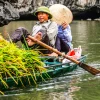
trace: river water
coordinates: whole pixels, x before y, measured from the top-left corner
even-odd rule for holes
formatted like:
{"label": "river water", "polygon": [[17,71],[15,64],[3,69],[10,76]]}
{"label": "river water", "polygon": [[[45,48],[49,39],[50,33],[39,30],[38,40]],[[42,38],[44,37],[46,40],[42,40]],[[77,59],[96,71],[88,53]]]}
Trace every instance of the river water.
{"label": "river water", "polygon": [[[3,97],[1,94],[0,99],[1,100],[71,100],[68,95],[69,93],[68,91],[71,80],[76,77],[80,77],[80,75],[87,73],[89,73],[80,68],[78,68],[78,69],[68,74],[58,78],[55,78],[51,80],[44,83],[38,84],[40,85],[36,88],[31,87],[26,89],[22,89],[8,92],[7,91]],[[86,63],[96,68],[100,67],[100,33],[100,22],[96,21],[73,21],[71,24],[72,33],[73,39],[72,44],[73,42],[73,47],[79,47],[77,46],[81,45],[83,54],[84,54],[88,55],[86,61]],[[10,39],[8,37],[7,31],[8,32],[10,36],[12,32],[17,28],[21,26],[27,28],[30,33],[35,22],[29,21],[15,21],[17,22],[12,22],[5,26],[0,28],[0,32],[4,34],[3,35],[6,39]],[[19,42],[18,46],[20,44]]]}

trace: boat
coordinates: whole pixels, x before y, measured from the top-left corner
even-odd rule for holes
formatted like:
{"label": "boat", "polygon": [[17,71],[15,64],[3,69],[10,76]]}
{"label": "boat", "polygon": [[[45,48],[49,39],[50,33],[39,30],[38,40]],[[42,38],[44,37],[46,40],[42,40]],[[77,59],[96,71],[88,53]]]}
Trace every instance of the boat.
{"label": "boat", "polygon": [[[40,82],[46,81],[51,79],[55,77],[58,77],[65,74],[66,73],[67,73],[71,72],[77,68],[78,68],[78,65],[75,63],[71,62],[63,63],[61,62],[62,58],[63,57],[51,57],[47,56],[45,57],[41,57],[41,59],[45,59],[42,61],[46,64],[45,65],[44,67],[48,70],[46,72],[42,72],[41,75],[37,73],[36,76],[36,83],[38,84]],[[0,91],[4,91],[20,88],[27,87],[31,85],[36,86],[36,85],[32,76],[31,75],[27,76],[20,77],[20,79],[19,79],[16,77],[13,78],[17,81],[17,83],[10,77],[4,79],[5,82],[7,83],[8,87],[4,86],[4,85],[0,80]],[[84,62],[86,58],[86,55],[83,55],[79,58],[81,59],[77,59],[81,62]]]}

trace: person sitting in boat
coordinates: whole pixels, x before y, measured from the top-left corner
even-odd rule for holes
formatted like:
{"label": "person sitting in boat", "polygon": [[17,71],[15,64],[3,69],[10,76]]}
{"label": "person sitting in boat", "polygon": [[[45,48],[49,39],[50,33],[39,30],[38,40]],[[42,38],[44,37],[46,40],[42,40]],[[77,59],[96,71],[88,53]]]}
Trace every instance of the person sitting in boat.
{"label": "person sitting in boat", "polygon": [[71,43],[72,39],[71,30],[69,23],[71,23],[73,18],[73,16],[71,10],[64,5],[60,4],[55,4],[49,7],[49,8],[52,15],[53,15],[52,20],[56,22],[58,25],[58,31],[56,43],[56,45],[55,43],[56,47],[59,51],[67,53],[69,50],[70,52],[71,47]]}
{"label": "person sitting in boat", "polygon": [[[55,43],[58,30],[58,28],[56,22],[51,21],[50,19],[52,18],[52,14],[51,14],[49,9],[47,8],[49,7],[42,6],[40,7],[38,7],[34,14],[38,19],[39,20],[33,28],[32,33],[32,37],[38,39],[36,40],[40,40],[45,43],[49,45],[50,46],[55,47]],[[29,36],[25,37],[26,41],[28,45],[28,47],[32,48],[36,48],[41,49],[40,51],[44,54],[49,54],[49,56],[53,56],[57,55],[55,53],[51,53],[51,51],[47,50],[43,50],[46,48],[43,48],[39,45],[37,44],[29,38],[27,37]],[[15,38],[11,39],[14,40],[14,39]],[[24,40],[23,38],[22,40]]]}
{"label": "person sitting in boat", "polygon": [[58,32],[55,46],[56,46],[57,49],[62,52],[68,53],[72,48],[72,42],[71,44],[72,38],[71,29],[70,25],[69,25],[65,22],[63,23],[61,24],[63,25],[58,25]]}
{"label": "person sitting in boat", "polygon": [[[49,38],[47,39],[46,37],[44,40],[46,39],[46,41],[50,41],[50,44],[49,45],[53,47],[55,47],[55,43],[58,29],[57,28],[57,24],[56,23],[51,21],[50,18],[51,20],[52,16],[49,9],[47,7],[43,6],[40,7],[36,10],[34,14],[38,19],[39,20],[33,28],[32,32],[32,36],[38,39],[39,40],[41,40],[41,36],[42,38],[43,36],[42,32],[39,32],[39,30],[44,29],[42,30],[46,30],[46,36]],[[35,42],[29,39],[27,39],[27,42],[29,46],[32,46],[34,43]]]}

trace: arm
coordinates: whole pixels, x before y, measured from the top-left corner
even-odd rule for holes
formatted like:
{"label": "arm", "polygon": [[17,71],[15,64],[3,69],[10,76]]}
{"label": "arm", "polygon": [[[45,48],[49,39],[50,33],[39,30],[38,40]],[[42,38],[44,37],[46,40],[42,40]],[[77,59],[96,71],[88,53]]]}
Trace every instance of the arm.
{"label": "arm", "polygon": [[67,39],[68,42],[71,42],[72,40],[71,29],[69,25],[63,30],[64,38]]}
{"label": "arm", "polygon": [[56,36],[58,32],[58,27],[56,23],[54,22],[53,21],[47,30],[47,33],[51,44],[54,46],[55,45],[56,37]]}
{"label": "arm", "polygon": [[72,40],[71,30],[70,26],[65,23],[61,25],[58,27],[58,36],[59,38],[68,42],[71,42]]}

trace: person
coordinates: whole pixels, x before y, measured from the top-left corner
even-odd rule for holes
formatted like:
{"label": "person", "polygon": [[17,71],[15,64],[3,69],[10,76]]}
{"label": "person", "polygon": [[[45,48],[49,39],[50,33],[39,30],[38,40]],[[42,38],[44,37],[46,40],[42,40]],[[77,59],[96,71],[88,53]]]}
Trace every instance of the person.
{"label": "person", "polygon": [[[55,47],[55,43],[58,30],[56,22],[52,22],[50,19],[52,18],[52,16],[48,7],[42,6],[40,7],[38,7],[34,14],[38,19],[39,20],[33,28],[32,32],[32,36],[37,39],[39,40],[43,40],[42,41],[50,46]],[[38,44],[33,43],[35,42],[28,38],[25,40],[27,40],[28,46],[32,46],[32,45],[36,46]],[[39,31],[42,30],[46,32],[43,34],[44,33]],[[51,53],[49,52],[42,52],[45,53]],[[52,57],[52,54],[51,55]]]}
{"label": "person", "polygon": [[[37,39],[38,40],[39,40],[47,44],[48,45],[53,47],[54,49],[55,47],[55,43],[58,30],[57,23],[50,20],[52,18],[52,14],[50,12],[49,8],[44,6],[40,6],[42,7],[38,7],[36,11],[35,10],[34,14],[38,19],[38,23],[37,21],[36,25],[33,26],[32,33],[32,37]],[[49,54],[49,56],[55,56],[56,54],[51,52],[51,51],[48,50],[37,44],[29,38],[27,37],[29,36],[25,37],[26,41],[28,45],[28,46],[34,49],[34,48],[38,48],[43,54]]]}
{"label": "person", "polygon": [[65,21],[64,23],[61,24],[63,25],[58,25],[58,32],[57,36],[56,43],[55,45],[58,50],[59,51],[67,53],[72,49],[72,44],[71,43],[72,39],[71,30],[70,24],[69,26]]}

